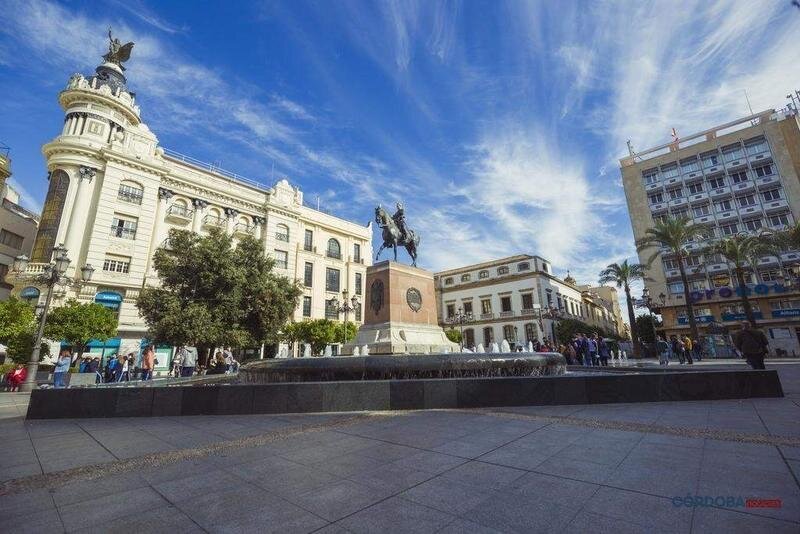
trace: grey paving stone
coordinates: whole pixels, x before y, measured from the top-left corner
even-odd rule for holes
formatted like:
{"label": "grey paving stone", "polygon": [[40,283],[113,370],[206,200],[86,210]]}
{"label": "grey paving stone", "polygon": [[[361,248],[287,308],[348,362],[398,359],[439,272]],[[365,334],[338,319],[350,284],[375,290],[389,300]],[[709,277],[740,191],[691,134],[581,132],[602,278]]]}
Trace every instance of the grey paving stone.
{"label": "grey paving stone", "polygon": [[649,444],[664,445],[684,449],[690,448],[701,449],[705,446],[705,440],[702,438],[692,438],[672,435],[649,433],[642,438],[641,443],[644,444]]}
{"label": "grey paving stone", "polygon": [[699,467],[679,467],[671,465],[659,465],[657,459],[649,465],[622,465],[606,479],[605,484],[617,488],[643,492],[670,498],[696,491],[699,472]]}
{"label": "grey paving stone", "polygon": [[651,530],[644,530],[642,525],[631,522],[618,518],[613,518],[590,512],[580,511],[570,523],[565,527],[564,532],[603,534],[640,534],[645,531],[650,532],[662,532],[671,534],[681,532],[680,530],[673,530],[669,528],[654,528]]}
{"label": "grey paving stone", "polygon": [[82,533],[97,532],[106,532],[139,534],[143,532],[152,533],[197,533],[205,531],[180,510],[173,506],[168,505],[160,507],[145,509],[110,521],[106,523],[73,531]]}
{"label": "grey paving stone", "polygon": [[476,461],[473,461],[455,468],[442,474],[441,477],[449,480],[482,488],[498,489],[508,485],[525,474],[525,471],[504,466],[494,465]]}
{"label": "grey paving stone", "polygon": [[332,484],[327,484],[320,488],[297,497],[289,498],[290,501],[318,516],[322,517],[330,521],[335,521],[369,506],[389,496],[391,492],[379,490],[347,480],[343,480]]}
{"label": "grey paving stone", "polygon": [[310,466],[340,477],[346,477],[376,470],[380,468],[383,463],[377,460],[360,456],[356,453],[352,453],[313,464]]}
{"label": "grey paving stone", "polygon": [[421,451],[417,448],[389,443],[377,443],[364,448],[360,450],[360,455],[385,462],[392,462],[413,456]]}
{"label": "grey paving stone", "polygon": [[276,471],[266,471],[254,472],[248,475],[238,474],[244,479],[249,481],[263,489],[289,500],[309,492],[317,490],[331,484],[339,482],[340,478],[322,471],[304,466],[299,466],[292,469]]}
{"label": "grey paving stone", "polygon": [[109,472],[107,476],[92,480],[82,480],[51,489],[52,498],[56,505],[60,507],[100,497],[123,493],[133,489],[147,487],[148,483],[136,473],[117,473]]}
{"label": "grey paving stone", "polygon": [[378,470],[368,471],[349,476],[349,479],[360,484],[381,489],[387,489],[393,492],[400,492],[434,477],[435,475],[427,472],[411,469],[407,469],[389,464],[381,466]]}
{"label": "grey paving stone", "polygon": [[527,473],[503,489],[504,492],[518,493],[528,497],[562,504],[583,503],[599,490],[599,485],[538,473]]}
{"label": "grey paving stone", "polygon": [[113,520],[129,515],[134,511],[160,507],[169,504],[156,492],[150,488],[136,488],[128,491],[106,495],[59,507],[59,513],[67,531],[103,525]]}
{"label": "grey paving stone", "polygon": [[800,447],[784,446],[780,446],[779,448],[783,455],[788,459],[800,460]]}
{"label": "grey paving stone", "polygon": [[689,532],[692,518],[692,509],[685,507],[676,507],[669,498],[656,497],[641,493],[607,487],[601,487],[587,502],[583,511],[600,515],[639,525],[645,531]]}
{"label": "grey paving stone", "polygon": [[616,469],[616,466],[611,466],[589,461],[573,459],[568,462],[560,460],[556,457],[552,457],[551,461],[545,462],[536,467],[537,472],[593,483],[602,483],[606,481]]}
{"label": "grey paving stone", "polygon": [[29,513],[23,516],[18,516],[11,520],[3,521],[4,525],[0,530],[8,529],[7,532],[37,534],[45,532],[64,532],[64,526],[56,509],[50,508]]}
{"label": "grey paving stone", "polygon": [[732,534],[758,534],[768,532],[772,534],[796,534],[800,528],[800,524],[767,518],[740,511],[732,511],[709,507],[700,507],[695,510],[692,526],[692,532],[724,532]]}
{"label": "grey paving stone", "polygon": [[195,498],[208,493],[222,492],[237,488],[254,487],[231,473],[216,469],[212,469],[202,473],[186,477],[153,484],[153,488],[163,495],[173,504],[177,503],[192,502]]}
{"label": "grey paving stone", "polygon": [[474,485],[458,483],[441,477],[437,477],[407,490],[400,495],[404,498],[432,507],[444,512],[459,515],[464,514],[485,500],[490,496],[496,493],[496,490],[478,487]]}
{"label": "grey paving stone", "polygon": [[390,532],[395,533],[417,533],[436,532],[446,525],[454,520],[453,516],[423,505],[398,497],[393,497],[361,511],[340,521],[340,524],[349,530],[356,533]]}
{"label": "grey paving stone", "polygon": [[402,468],[415,469],[435,474],[443,472],[465,463],[470,460],[431,451],[420,451],[413,455],[396,461],[391,464]]}
{"label": "grey paving stone", "polygon": [[34,475],[41,474],[42,472],[40,464],[37,462],[16,465],[0,468],[0,482],[21,478]]}
{"label": "grey paving stone", "polygon": [[463,519],[457,519],[450,523],[438,532],[441,534],[499,534],[501,531]]}
{"label": "grey paving stone", "polygon": [[461,439],[448,442],[434,448],[433,451],[469,459],[474,459],[507,443],[510,439],[502,443],[489,443],[485,441],[479,441],[467,439]]}
{"label": "grey paving stone", "polygon": [[506,532],[528,533],[533,532],[554,532],[561,531],[573,518],[577,512],[576,507],[572,504],[556,504],[531,498],[523,495],[510,493],[503,493],[491,496],[475,507],[463,514],[463,518],[490,528]]}
{"label": "grey paving stone", "polygon": [[548,459],[550,455],[540,453],[535,449],[524,447],[512,443],[478,457],[479,461],[490,463],[521,469],[532,470]]}
{"label": "grey paving stone", "polygon": [[0,495],[0,516],[6,521],[12,521],[15,517],[27,515],[44,510],[55,510],[55,505],[51,496],[47,490],[37,490],[30,492],[15,493],[8,495]]}

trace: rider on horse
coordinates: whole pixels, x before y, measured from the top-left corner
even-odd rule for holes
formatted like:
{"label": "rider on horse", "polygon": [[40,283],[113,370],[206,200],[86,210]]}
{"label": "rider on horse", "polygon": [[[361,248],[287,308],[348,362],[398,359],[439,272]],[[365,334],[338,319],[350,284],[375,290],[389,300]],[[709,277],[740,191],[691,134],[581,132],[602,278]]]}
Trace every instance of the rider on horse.
{"label": "rider on horse", "polygon": [[392,217],[401,233],[399,241],[401,243],[406,243],[408,236],[408,230],[405,218],[403,204],[397,201],[396,205],[397,211]]}

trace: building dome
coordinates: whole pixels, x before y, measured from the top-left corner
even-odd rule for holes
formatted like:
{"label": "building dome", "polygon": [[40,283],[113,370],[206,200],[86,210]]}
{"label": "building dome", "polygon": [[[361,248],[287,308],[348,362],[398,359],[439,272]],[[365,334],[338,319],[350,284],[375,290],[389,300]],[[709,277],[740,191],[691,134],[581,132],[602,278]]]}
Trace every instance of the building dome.
{"label": "building dome", "polygon": [[576,285],[577,281],[571,276],[569,271],[567,271],[567,275],[564,279],[564,282],[571,285]]}

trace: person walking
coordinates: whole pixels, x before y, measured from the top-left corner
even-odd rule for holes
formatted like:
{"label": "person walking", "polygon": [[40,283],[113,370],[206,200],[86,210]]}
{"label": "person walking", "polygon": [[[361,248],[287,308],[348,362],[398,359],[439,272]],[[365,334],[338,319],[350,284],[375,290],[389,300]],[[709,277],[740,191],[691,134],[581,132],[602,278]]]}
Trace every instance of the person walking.
{"label": "person walking", "polygon": [[673,335],[671,338],[671,344],[672,354],[677,355],[680,364],[684,364],[685,360],[684,355],[684,348],[683,344],[677,336]]}
{"label": "person walking", "polygon": [[599,366],[598,351],[598,346],[597,333],[591,335],[591,337],[587,339],[587,344],[592,366]]}
{"label": "person walking", "polygon": [[181,360],[181,370],[180,377],[189,377],[193,376],[197,363],[198,353],[195,346],[182,346],[179,352]]}
{"label": "person walking", "polygon": [[231,347],[226,347],[223,352],[223,354],[226,364],[226,373],[231,373],[233,360],[234,360],[232,352]]}
{"label": "person walking", "polygon": [[54,382],[54,388],[58,389],[65,388],[66,375],[69,371],[71,364],[71,354],[69,349],[62,349],[59,357],[55,366],[53,378]]}
{"label": "person walking", "polygon": [[27,375],[27,370],[23,364],[19,363],[12,370],[7,373],[6,378],[7,391],[13,392],[18,391],[20,385],[24,382]]}
{"label": "person walking", "polygon": [[743,322],[740,331],[734,335],[734,344],[738,350],[742,353],[752,369],[765,369],[764,358],[768,351],[768,340],[762,331],[752,328],[749,322]]}
{"label": "person walking", "polygon": [[669,363],[671,348],[669,343],[667,343],[663,335],[659,335],[657,339],[656,346],[659,356],[659,365],[668,365]]}
{"label": "person walking", "polygon": [[142,361],[141,380],[144,381],[152,380],[152,378],[155,362],[155,349],[154,345],[150,344],[144,349],[142,356]]}
{"label": "person walking", "polygon": [[608,366],[608,361],[610,353],[610,349],[606,341],[602,337],[598,337],[598,351],[600,363],[601,366]]}
{"label": "person walking", "polygon": [[692,358],[693,350],[693,343],[691,338],[687,334],[683,340],[685,356],[688,366],[693,364],[693,356]]}
{"label": "person walking", "polygon": [[696,339],[692,340],[693,352],[693,356],[696,361],[702,361],[703,345]]}

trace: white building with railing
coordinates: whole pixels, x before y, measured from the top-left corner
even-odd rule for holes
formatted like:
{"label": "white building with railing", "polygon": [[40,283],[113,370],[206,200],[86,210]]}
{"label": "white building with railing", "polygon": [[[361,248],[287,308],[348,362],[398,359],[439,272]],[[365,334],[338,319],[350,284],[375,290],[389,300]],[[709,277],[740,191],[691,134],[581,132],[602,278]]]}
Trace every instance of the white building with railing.
{"label": "white building with railing", "polygon": [[[293,319],[335,317],[326,307],[326,300],[347,288],[351,294],[362,295],[367,265],[371,263],[372,226],[348,221],[303,205],[303,192],[283,179],[269,186],[160,147],[156,135],[142,122],[134,94],[127,89],[125,76],[116,64],[104,63],[93,76],[73,75],[58,98],[66,116],[61,134],[41,148],[47,162],[49,186],[28,272],[14,279],[15,292],[31,300],[44,299],[44,290],[32,283],[30,275],[51,261],[53,247],[63,243],[71,260],[69,276],[78,281],[81,265],[92,264],[96,270],[90,284],[58,286],[55,305],[73,297],[85,302],[96,301],[116,310],[119,315],[119,339],[93,344],[92,351],[108,355],[119,350],[120,345],[139,344],[146,336],[146,327],[134,304],[142,286],[159,282],[151,260],[156,250],[167,243],[169,229],[177,228],[202,233],[217,227],[236,237],[250,235],[261,241],[267,254],[275,258],[278,272],[300,280],[304,290]],[[165,369],[168,358],[159,358]]]}

